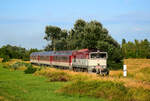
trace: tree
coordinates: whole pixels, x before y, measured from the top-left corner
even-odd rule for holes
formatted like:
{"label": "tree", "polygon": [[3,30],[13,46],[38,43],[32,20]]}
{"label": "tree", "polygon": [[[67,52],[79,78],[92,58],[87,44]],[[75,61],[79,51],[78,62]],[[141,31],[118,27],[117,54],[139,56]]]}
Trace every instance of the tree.
{"label": "tree", "polygon": [[130,42],[130,41],[126,43],[122,44],[122,53],[125,59],[126,58],[150,58],[150,43],[147,39],[143,40],[140,41],[135,39],[135,41],[134,42]]}
{"label": "tree", "polygon": [[55,51],[55,46],[56,40],[60,38],[61,29],[59,27],[53,26],[46,26],[45,30],[45,34],[46,34],[44,38],[45,39],[48,41],[52,40],[51,41],[53,50]]}
{"label": "tree", "polygon": [[122,39],[122,47],[121,51],[122,49],[122,54],[125,59],[126,55],[126,40],[124,39]]}
{"label": "tree", "polygon": [[86,24],[86,22],[84,20],[80,19],[79,19],[75,22],[74,27],[75,30],[81,32],[79,31],[83,31]]}
{"label": "tree", "polygon": [[124,39],[122,39],[122,45],[125,44],[126,44],[126,40]]}
{"label": "tree", "polygon": [[29,57],[32,52],[36,52],[41,50],[35,49],[26,50],[25,48],[15,46],[7,45],[6,46],[2,46],[0,49],[0,57],[3,58],[3,62],[7,61],[11,59],[16,59],[29,60]]}

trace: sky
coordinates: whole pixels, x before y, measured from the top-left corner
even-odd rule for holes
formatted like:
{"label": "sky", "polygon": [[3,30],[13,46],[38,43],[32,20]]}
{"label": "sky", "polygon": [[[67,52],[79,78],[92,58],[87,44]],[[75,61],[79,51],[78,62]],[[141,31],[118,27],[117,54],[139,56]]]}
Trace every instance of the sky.
{"label": "sky", "polygon": [[45,36],[45,26],[50,25],[61,27],[63,29],[70,30],[73,26],[76,20],[80,19],[84,19],[86,21],[96,20],[102,23],[104,28],[108,29],[109,33],[116,41],[120,43],[124,37],[128,41],[134,41],[134,39],[142,40],[146,38],[150,41],[150,0],[0,0],[0,47],[7,44],[19,46],[24,47],[28,49],[33,48],[43,49],[47,44],[48,42],[42,38]]}

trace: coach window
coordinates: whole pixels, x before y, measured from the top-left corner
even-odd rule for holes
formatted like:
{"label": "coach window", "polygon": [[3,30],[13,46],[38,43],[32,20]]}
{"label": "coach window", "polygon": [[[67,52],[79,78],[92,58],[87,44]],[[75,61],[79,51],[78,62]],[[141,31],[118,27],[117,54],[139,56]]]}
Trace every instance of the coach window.
{"label": "coach window", "polygon": [[76,56],[74,56],[74,62],[76,62]]}

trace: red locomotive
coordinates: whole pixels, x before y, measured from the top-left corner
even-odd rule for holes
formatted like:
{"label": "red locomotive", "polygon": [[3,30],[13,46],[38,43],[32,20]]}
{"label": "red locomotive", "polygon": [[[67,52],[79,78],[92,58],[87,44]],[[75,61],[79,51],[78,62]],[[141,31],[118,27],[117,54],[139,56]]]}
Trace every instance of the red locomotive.
{"label": "red locomotive", "polygon": [[81,49],[83,50],[64,51],[58,51],[40,52],[33,52],[30,56],[30,62],[33,64],[45,65],[49,65],[54,67],[66,69],[70,69],[75,71],[79,71],[94,72],[98,74],[100,74],[104,75],[104,74],[108,75],[109,73],[108,69],[107,68],[107,52],[94,51],[92,50],[86,49]]}

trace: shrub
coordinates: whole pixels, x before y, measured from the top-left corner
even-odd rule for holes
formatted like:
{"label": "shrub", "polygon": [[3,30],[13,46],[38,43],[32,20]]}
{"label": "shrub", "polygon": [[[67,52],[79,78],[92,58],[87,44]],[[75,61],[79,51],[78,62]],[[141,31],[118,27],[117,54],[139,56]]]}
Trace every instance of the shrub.
{"label": "shrub", "polygon": [[13,64],[9,67],[15,70],[23,68],[22,69],[24,70],[26,66],[27,68],[29,64],[30,66],[30,64],[22,62],[17,62]]}
{"label": "shrub", "polygon": [[3,68],[11,68],[7,65],[3,65]]}
{"label": "shrub", "polygon": [[35,72],[36,70],[36,68],[33,68],[31,64],[29,65],[28,65],[26,70],[23,72],[26,74],[31,74]]}
{"label": "shrub", "polygon": [[67,73],[63,72],[54,72],[56,73],[52,73],[50,77],[50,81],[61,81],[65,82],[70,80],[70,77]]}
{"label": "shrub", "polygon": [[113,61],[108,60],[108,65],[109,69],[114,70],[122,69],[123,67],[123,62],[117,63]]}
{"label": "shrub", "polygon": [[63,81],[63,82],[71,80],[71,76],[66,72],[62,70],[58,70],[53,68],[49,68],[43,69],[40,68],[40,71],[38,71],[34,74],[37,75],[41,75],[45,76],[51,81]]}
{"label": "shrub", "polygon": [[6,62],[10,60],[11,59],[7,56],[4,56],[2,62]]}

